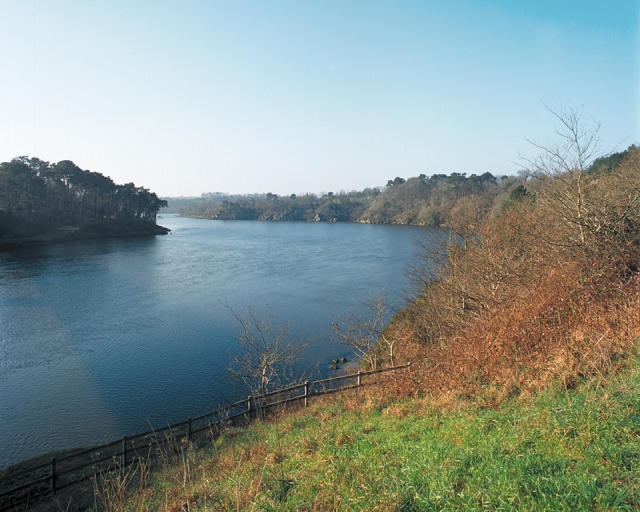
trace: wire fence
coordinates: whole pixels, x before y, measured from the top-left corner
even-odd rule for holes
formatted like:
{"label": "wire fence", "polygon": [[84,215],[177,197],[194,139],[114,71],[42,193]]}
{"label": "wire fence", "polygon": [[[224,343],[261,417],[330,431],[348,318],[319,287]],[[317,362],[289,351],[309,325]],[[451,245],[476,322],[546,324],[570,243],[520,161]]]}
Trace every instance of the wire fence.
{"label": "wire fence", "polygon": [[275,409],[280,409],[296,404],[307,406],[310,398],[357,388],[372,383],[371,376],[411,368],[411,362],[403,365],[305,382],[260,395],[251,396],[211,412],[154,430],[130,436],[105,444],[85,449],[73,450],[59,457],[53,457],[50,461],[15,470],[6,470],[0,474],[0,511],[4,511],[54,495],[61,490],[72,486],[124,468],[139,461],[154,459],[166,453],[166,448],[181,443],[188,444],[198,436],[214,438],[225,428],[247,424],[257,418],[264,418]]}

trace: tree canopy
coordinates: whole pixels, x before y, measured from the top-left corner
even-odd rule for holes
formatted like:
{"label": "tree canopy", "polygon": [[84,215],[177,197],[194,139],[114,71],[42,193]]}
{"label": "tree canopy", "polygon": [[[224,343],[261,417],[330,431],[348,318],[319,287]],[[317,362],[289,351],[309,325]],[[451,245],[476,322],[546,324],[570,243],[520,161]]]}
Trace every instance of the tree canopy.
{"label": "tree canopy", "polygon": [[71,226],[106,225],[114,223],[132,223],[155,226],[157,212],[168,203],[145,188],[130,183],[119,185],[100,173],[82,169],[69,160],[51,163],[35,158],[22,156],[0,164],[0,234],[9,231],[17,225],[29,226],[31,233],[61,226]]}

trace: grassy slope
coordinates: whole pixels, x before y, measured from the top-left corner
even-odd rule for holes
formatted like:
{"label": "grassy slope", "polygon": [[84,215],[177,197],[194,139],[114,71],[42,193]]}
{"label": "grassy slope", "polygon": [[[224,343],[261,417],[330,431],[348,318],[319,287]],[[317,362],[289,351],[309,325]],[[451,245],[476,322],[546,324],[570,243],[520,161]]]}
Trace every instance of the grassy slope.
{"label": "grassy slope", "polygon": [[510,510],[637,510],[640,506],[640,357],[633,358],[628,369],[599,388],[595,379],[583,382],[574,390],[549,389],[527,403],[510,399],[497,409],[483,409],[469,403],[443,410],[420,398],[393,400],[368,396],[356,410],[347,406],[355,402],[346,395],[274,421],[228,432],[211,447],[191,452],[153,478],[151,487],[133,496],[125,507],[130,510],[456,510],[464,508]]}

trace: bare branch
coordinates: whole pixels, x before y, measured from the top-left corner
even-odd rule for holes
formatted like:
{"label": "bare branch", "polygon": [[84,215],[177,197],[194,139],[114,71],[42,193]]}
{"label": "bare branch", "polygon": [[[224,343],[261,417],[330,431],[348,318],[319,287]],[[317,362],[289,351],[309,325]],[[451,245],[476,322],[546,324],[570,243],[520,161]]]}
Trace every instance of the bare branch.
{"label": "bare branch", "polygon": [[259,318],[252,309],[248,307],[245,317],[229,308],[240,327],[237,339],[239,347],[239,353],[233,357],[229,364],[228,371],[234,376],[240,378],[252,393],[266,393],[276,386],[287,384],[292,378],[293,367],[303,349],[309,345],[309,341],[301,342],[295,340],[289,336],[289,324],[284,324],[279,330],[274,327],[272,319],[266,312]]}
{"label": "bare branch", "polygon": [[333,321],[331,327],[331,336],[333,342],[349,346],[360,360],[365,362],[370,369],[376,369],[378,365],[378,355],[375,349],[380,339],[388,346],[390,359],[393,363],[393,349],[395,340],[385,339],[383,335],[390,309],[384,291],[376,295],[369,298],[365,303],[366,313],[362,315],[351,314],[344,318],[339,318]]}

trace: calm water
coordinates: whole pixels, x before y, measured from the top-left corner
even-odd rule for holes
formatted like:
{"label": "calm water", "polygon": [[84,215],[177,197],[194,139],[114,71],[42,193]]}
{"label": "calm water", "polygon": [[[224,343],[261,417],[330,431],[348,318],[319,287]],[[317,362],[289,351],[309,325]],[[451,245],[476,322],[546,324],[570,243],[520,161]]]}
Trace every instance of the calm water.
{"label": "calm water", "polygon": [[238,328],[228,307],[240,312],[250,305],[259,313],[267,307],[276,321],[290,321],[293,334],[315,341],[304,354],[304,366],[316,365],[320,373],[325,372],[330,359],[346,354],[345,347],[328,342],[330,322],[334,316],[360,310],[366,297],[383,289],[399,307],[410,283],[406,274],[417,253],[416,244],[439,233],[417,228],[340,224],[232,222],[189,219],[166,215],[158,221],[174,230],[171,235],[147,239],[82,242],[0,253],[0,467],[50,450],[89,445],[156,427],[210,410],[247,392],[229,383],[226,369]]}

